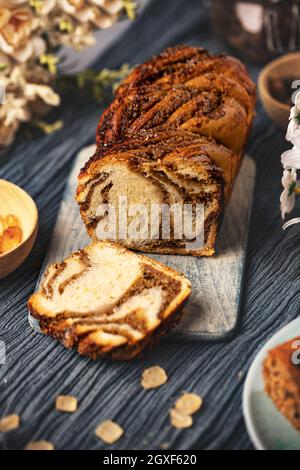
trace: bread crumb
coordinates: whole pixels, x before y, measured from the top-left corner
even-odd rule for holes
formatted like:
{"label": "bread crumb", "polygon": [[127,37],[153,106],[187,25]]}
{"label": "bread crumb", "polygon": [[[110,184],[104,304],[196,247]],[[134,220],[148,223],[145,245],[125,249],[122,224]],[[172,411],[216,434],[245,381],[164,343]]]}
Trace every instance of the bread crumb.
{"label": "bread crumb", "polygon": [[191,427],[193,423],[192,417],[189,415],[181,413],[175,409],[171,409],[170,411],[170,415],[171,425],[176,428],[178,429],[187,428]]}
{"label": "bread crumb", "polygon": [[191,415],[193,414],[200,409],[203,403],[203,402],[202,398],[198,395],[193,393],[184,393],[176,402],[175,406],[176,410],[182,414]]}
{"label": "bread crumb", "polygon": [[167,382],[168,378],[166,373],[164,369],[159,366],[154,366],[147,369],[145,369],[142,375],[142,379],[141,384],[144,389],[148,389],[157,388],[161,386]]}
{"label": "bread crumb", "polygon": [[103,421],[95,430],[95,433],[97,437],[107,444],[112,444],[119,440],[122,435],[124,434],[124,430],[116,423],[110,420],[105,420],[107,421]]}
{"label": "bread crumb", "polygon": [[65,412],[72,413],[76,411],[77,409],[77,400],[76,398],[72,396],[67,396],[61,395],[56,397],[56,403],[55,405],[57,410]]}
{"label": "bread crumb", "polygon": [[54,450],[54,446],[51,442],[43,440],[39,441],[32,441],[27,444],[25,448],[25,450],[34,450],[38,451],[43,450]]}
{"label": "bread crumb", "polygon": [[4,417],[0,420],[0,432],[7,432],[15,429],[19,427],[20,423],[20,417],[16,414],[12,414]]}
{"label": "bread crumb", "polygon": [[162,443],[160,444],[160,448],[163,450],[168,450],[170,448],[171,444],[167,442],[168,443]]}

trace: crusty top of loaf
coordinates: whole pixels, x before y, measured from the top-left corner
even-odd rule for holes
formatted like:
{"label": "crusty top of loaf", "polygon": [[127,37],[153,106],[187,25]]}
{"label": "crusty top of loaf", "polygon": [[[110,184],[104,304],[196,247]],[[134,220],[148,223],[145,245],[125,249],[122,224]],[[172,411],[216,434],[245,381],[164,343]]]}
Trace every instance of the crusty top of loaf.
{"label": "crusty top of loaf", "polygon": [[236,58],[222,54],[211,56],[205,48],[183,45],[179,45],[167,48],[159,54],[137,66],[121,84],[116,91],[117,96],[128,93],[128,89],[135,88],[142,84],[152,84],[157,82],[161,85],[162,83],[169,82],[173,85],[176,83],[183,83],[190,78],[191,73],[196,75],[200,73],[204,73],[208,71],[212,73],[219,73],[221,68],[224,73],[230,75],[234,75],[237,81],[244,86],[255,104],[256,87],[251,79],[245,66]]}
{"label": "crusty top of loaf", "polygon": [[[210,56],[204,49],[187,46],[176,46],[168,49],[151,59],[136,67],[118,89],[115,99],[103,114],[99,122],[97,132],[97,140],[98,144],[115,142],[144,129],[156,128],[161,125],[169,129],[184,126],[183,117],[190,120],[186,125],[186,129],[209,135],[204,123],[197,131],[200,122],[197,118],[198,112],[207,119],[223,122],[223,118],[235,121],[234,127],[240,126],[241,143],[232,143],[238,152],[242,152],[242,146],[246,136],[246,128],[250,126],[253,118],[255,105],[255,87],[245,67],[236,59],[224,55]],[[214,125],[210,125],[212,131],[224,139],[222,128],[213,130]],[[231,133],[236,130],[232,126]],[[230,142],[229,135],[226,141]]]}

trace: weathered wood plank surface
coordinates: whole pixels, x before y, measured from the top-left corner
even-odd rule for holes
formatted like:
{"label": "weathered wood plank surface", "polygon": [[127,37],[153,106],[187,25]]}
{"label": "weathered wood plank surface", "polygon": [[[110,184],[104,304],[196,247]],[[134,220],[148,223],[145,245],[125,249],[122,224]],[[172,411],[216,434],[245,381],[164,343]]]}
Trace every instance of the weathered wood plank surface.
{"label": "weathered wood plank surface", "polygon": [[[47,250],[72,162],[80,148],[93,142],[96,124],[101,110],[95,106],[76,107],[76,97],[63,107],[64,128],[51,136],[39,137],[32,142],[18,141],[0,157],[0,177],[8,179],[24,187],[37,201],[40,214],[40,227],[37,242],[31,255],[18,271],[0,282],[0,339],[7,343],[7,365],[0,365],[0,415],[16,412],[21,416],[22,424],[19,430],[0,436],[1,448],[22,448],[29,440],[46,439],[54,442],[58,449],[98,449],[105,447],[94,436],[94,427],[105,418],[115,419],[125,428],[125,436],[113,447],[118,449],[135,448],[159,448],[160,444],[167,443],[174,449],[205,448],[252,449],[240,409],[244,376],[250,364],[263,342],[284,324],[298,316],[300,304],[299,274],[300,244],[300,226],[295,226],[286,232],[282,231],[278,203],[281,186],[280,154],[286,147],[283,133],[270,122],[259,103],[255,123],[248,149],[256,162],[257,174],[249,237],[249,245],[242,302],[242,313],[236,334],[232,340],[220,343],[173,341],[166,340],[150,353],[130,363],[92,362],[66,350],[50,338],[32,332],[27,319],[27,299],[34,290],[44,257]],[[99,58],[98,66],[117,66],[125,61],[135,65],[168,45],[185,42],[204,46],[213,51],[223,52],[225,47],[214,39],[209,28],[209,21],[198,0],[190,0],[183,5],[182,0],[152,0],[145,13],[115,45]],[[168,410],[182,389],[202,394],[205,402],[191,429],[179,431],[169,427]],[[144,392],[139,385],[142,369],[158,363],[168,371],[169,383],[157,390]],[[71,393],[79,398],[79,411],[70,417],[54,410],[55,396],[62,393]],[[251,68],[253,77],[257,76],[257,68]]]}
{"label": "weathered wood plank surface", "polygon": [[[249,156],[245,156],[230,202],[225,213],[217,243],[216,256],[209,258],[197,258],[189,256],[153,255],[154,258],[185,274],[192,283],[192,294],[185,308],[185,316],[176,329],[176,334],[187,339],[209,339],[220,340],[233,333],[237,322],[240,309],[240,300],[250,215],[255,177],[255,164]],[[76,192],[78,172],[94,152],[94,146],[89,146],[80,151],[75,160],[74,165],[69,175],[48,251],[45,257],[37,285],[36,290],[40,288],[44,275],[50,264],[61,262],[66,256],[90,243],[74,197]],[[38,322],[29,313],[29,322],[35,331],[39,331]]]}

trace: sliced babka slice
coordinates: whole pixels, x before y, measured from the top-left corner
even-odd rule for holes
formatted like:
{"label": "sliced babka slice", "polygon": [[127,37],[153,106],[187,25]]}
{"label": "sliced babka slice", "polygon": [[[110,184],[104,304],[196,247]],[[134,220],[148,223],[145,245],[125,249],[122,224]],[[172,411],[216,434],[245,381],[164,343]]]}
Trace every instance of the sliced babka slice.
{"label": "sliced babka slice", "polygon": [[184,301],[188,298],[191,290],[189,281],[182,275],[162,264],[144,256],[135,254],[116,244],[108,242],[97,242],[71,255],[59,264],[51,265],[47,272],[40,291],[32,295],[29,301],[29,308],[32,315],[39,320],[42,331],[58,339],[67,347],[76,347],[79,353],[89,356],[94,359],[105,354],[117,359],[128,359],[136,355],[157,336],[171,328],[180,318]]}
{"label": "sliced babka slice", "polygon": [[268,352],[268,355],[264,362],[263,371],[265,390],[278,409],[300,433],[300,336],[289,341],[274,348]]}
{"label": "sliced babka slice", "polygon": [[[135,138],[100,150],[88,163],[80,174],[77,198],[83,219],[92,238],[117,240],[129,248],[149,252],[184,254],[191,254],[197,256],[208,256],[213,254],[217,231],[224,204],[229,197],[240,162],[240,158],[229,150],[209,139],[184,132],[166,131],[162,133],[143,133]],[[143,225],[140,231],[129,230],[135,228],[135,224]],[[141,212],[137,218],[136,207]],[[190,220],[188,220],[188,210],[190,210]],[[189,233],[188,224],[192,227]]]}

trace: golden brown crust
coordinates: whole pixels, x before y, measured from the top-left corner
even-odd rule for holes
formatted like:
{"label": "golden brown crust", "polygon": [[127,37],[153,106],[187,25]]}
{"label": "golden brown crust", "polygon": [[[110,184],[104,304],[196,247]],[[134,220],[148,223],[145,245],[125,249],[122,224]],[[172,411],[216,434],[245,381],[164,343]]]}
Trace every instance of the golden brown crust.
{"label": "golden brown crust", "polygon": [[[233,184],[235,178],[240,166],[240,157],[229,149],[210,138],[205,136],[196,135],[189,131],[169,130],[160,129],[159,131],[142,131],[136,134],[135,136],[117,143],[108,145],[104,147],[99,146],[94,154],[80,171],[79,178],[79,185],[77,189],[77,197],[84,188],[80,184],[85,184],[93,178],[98,182],[94,175],[99,175],[99,170],[103,165],[101,160],[105,157],[114,160],[120,160],[135,157],[135,161],[149,160],[153,162],[160,162],[172,158],[172,154],[179,159],[189,159],[193,157],[207,157],[207,164],[216,169],[223,176],[228,187],[227,192],[229,197]],[[99,177],[103,182],[104,178],[103,174]],[[78,202],[81,202],[80,197],[77,198]]]}
{"label": "golden brown crust", "polygon": [[214,74],[224,73],[225,75],[232,76],[238,83],[244,87],[255,103],[255,86],[250,78],[245,66],[238,60],[229,56],[220,55],[212,56],[203,48],[183,45],[173,47],[169,47],[158,55],[143,63],[136,67],[117,89],[116,96],[127,94],[129,89],[136,88],[142,85],[161,84],[166,82],[172,84],[184,83],[192,78],[196,76],[202,75],[208,71]]}
{"label": "golden brown crust", "polygon": [[300,357],[296,350],[300,351],[300,337],[297,337],[269,351],[268,355],[264,363],[263,369],[263,373],[265,385],[265,390],[281,413],[289,420],[294,427],[300,431],[300,365],[293,362],[294,354],[296,359]]}
{"label": "golden brown crust", "polygon": [[[140,354],[147,348],[149,350],[153,348],[166,334],[176,327],[184,314],[184,307],[187,300],[186,298],[179,307],[174,309],[171,315],[152,333],[146,336],[143,340],[136,344],[129,347],[128,345],[122,346],[110,352],[109,357],[110,359],[124,361],[133,359]],[[102,354],[96,346],[87,341],[82,341],[78,349],[78,352],[83,355],[89,356],[91,359],[96,360],[104,355]]]}
{"label": "golden brown crust", "polygon": [[147,130],[163,127],[167,129],[174,128],[181,128],[214,138],[237,153],[242,153],[253,118],[255,105],[255,87],[243,65],[236,59],[225,56],[210,56],[204,49],[183,46],[168,49],[161,54],[135,68],[118,90],[116,98],[103,114],[99,122],[97,130],[97,144],[106,144],[119,141],[135,134],[142,129]]}

